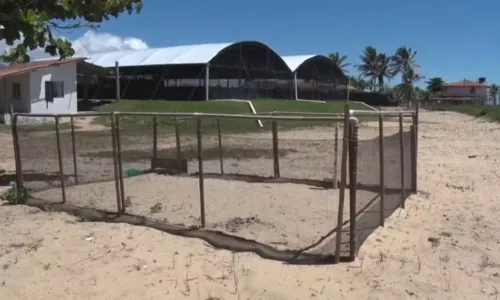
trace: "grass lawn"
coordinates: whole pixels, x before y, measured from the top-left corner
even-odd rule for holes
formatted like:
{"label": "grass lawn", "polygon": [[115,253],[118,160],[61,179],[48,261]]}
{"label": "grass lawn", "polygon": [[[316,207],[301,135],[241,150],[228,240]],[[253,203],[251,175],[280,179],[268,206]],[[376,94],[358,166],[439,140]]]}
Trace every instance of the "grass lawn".
{"label": "grass lawn", "polygon": [[[250,107],[245,103],[239,102],[195,101],[197,102],[175,101],[153,101],[121,100],[121,101],[102,107],[100,111],[141,112],[191,112],[214,113],[239,114],[246,114],[250,113]],[[345,102],[339,101],[335,102],[321,103],[306,102],[290,100],[251,100],[257,113],[265,113],[273,111],[308,112],[325,113],[343,113]],[[238,132],[257,131],[261,130],[256,124],[256,120],[226,119],[220,119],[221,128],[226,132]],[[152,117],[123,116],[121,119],[121,126],[127,131],[147,130],[145,127],[151,128],[152,122]],[[300,127],[323,125],[327,125],[327,122],[316,121],[312,122],[290,121],[279,121],[279,127],[282,129]],[[159,130],[166,131],[171,131],[174,127],[174,118],[158,118],[159,126]],[[216,131],[217,119],[203,118],[203,132]],[[183,131],[195,132],[196,125],[196,120],[183,119],[181,125]],[[105,118],[96,118],[94,122],[99,124],[110,125]],[[350,109],[367,109],[361,104],[352,103]],[[270,129],[270,122],[263,121],[264,129]]]}
{"label": "grass lawn", "polygon": [[429,109],[439,111],[452,111],[461,113],[476,117],[482,117],[496,122],[500,122],[500,106],[491,106],[469,105],[440,105]]}

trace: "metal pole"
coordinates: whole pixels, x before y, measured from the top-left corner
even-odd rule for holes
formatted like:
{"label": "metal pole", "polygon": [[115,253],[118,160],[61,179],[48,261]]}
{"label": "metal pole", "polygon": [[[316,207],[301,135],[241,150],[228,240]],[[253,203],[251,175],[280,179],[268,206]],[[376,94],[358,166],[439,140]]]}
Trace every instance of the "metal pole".
{"label": "metal pole", "polygon": [[222,144],[221,133],[220,120],[221,119],[217,118],[217,122],[218,138],[219,155],[220,159],[220,167],[221,175],[225,174],[224,173],[223,160],[223,153]]}
{"label": "metal pole", "polygon": [[179,128],[178,119],[176,116],[174,120],[175,124],[175,132],[176,144],[177,162],[177,170],[178,174],[180,173],[181,163],[181,148],[180,135]]}
{"label": "metal pole", "polygon": [[121,164],[121,159],[120,161],[118,160],[117,141],[116,135],[117,131],[116,132],[115,116],[113,113],[110,117],[111,119],[111,135],[112,139],[113,157],[114,170],[115,188],[117,200],[117,210],[118,214],[120,214],[125,211],[124,210],[125,205],[121,198],[120,189],[120,180],[119,169],[118,165]]}
{"label": "metal pole", "polygon": [[78,185],[78,180],[77,161],[76,151],[75,138],[75,133],[74,118],[72,115],[70,118],[71,128],[72,146],[73,164],[74,174],[75,184]]}
{"label": "metal pole", "polygon": [[399,129],[400,151],[400,168],[401,172],[400,176],[401,180],[401,192],[400,207],[404,209],[405,191],[405,176],[404,155],[404,142],[403,121],[403,116],[401,113],[399,116]]}
{"label": "metal pole", "polygon": [[340,186],[339,193],[339,199],[337,221],[336,233],[335,254],[335,261],[337,264],[340,260],[340,254],[341,240],[343,221],[344,206],[345,196],[345,189],[347,178],[347,156],[348,148],[349,128],[350,124],[349,119],[349,104],[346,103],[344,109],[344,127],[342,147],[341,172]]}
{"label": "metal pole", "polygon": [[350,129],[349,146],[349,188],[350,200],[349,198],[350,206],[350,256],[350,260],[354,261],[356,254],[356,215],[357,209],[356,205],[357,185],[357,162],[358,140],[358,125],[356,121],[351,121]]}
{"label": "metal pole", "polygon": [[116,95],[116,100],[119,101],[120,99],[120,81],[119,68],[119,64],[117,60],[115,63],[115,77]]}
{"label": "metal pole", "polygon": [[115,121],[116,131],[116,145],[117,149],[118,169],[119,177],[120,189],[120,193],[122,204],[122,210],[124,214],[126,210],[125,204],[124,206],[125,198],[124,188],[122,158],[121,153],[122,155],[121,146],[121,136],[120,123],[120,119],[119,115],[116,115]]}
{"label": "metal pole", "polygon": [[157,116],[153,117],[153,160],[152,169],[154,172],[156,168],[157,152],[158,145],[157,138],[158,132]]}
{"label": "metal pole", "polygon": [[333,180],[333,189],[337,189],[338,187],[338,154],[339,144],[338,146],[339,130],[339,122],[335,122],[335,128],[334,147],[334,161]]}
{"label": "metal pole", "polygon": [[[272,120],[272,132],[273,148],[273,152],[274,172],[274,178],[280,178],[279,157],[279,152],[278,131],[278,124],[276,120]],[[277,114],[273,111],[273,115]]]}
{"label": "metal pole", "polygon": [[57,146],[57,151],[59,167],[60,178],[62,195],[62,203],[66,203],[65,183],[64,174],[64,169],[62,160],[61,145],[60,139],[59,124],[59,118],[57,115],[55,118],[56,142]]}
{"label": "metal pole", "polygon": [[210,72],[210,67],[209,63],[206,64],[205,81],[205,100],[208,101],[210,97],[209,96],[210,79],[209,70]]}
{"label": "metal pole", "polygon": [[380,226],[385,226],[385,180],[384,175],[385,177],[384,147],[384,131],[383,124],[384,120],[382,114],[379,117],[379,165],[380,197]]}
{"label": "metal pole", "polygon": [[201,227],[204,228],[206,227],[205,213],[204,184],[203,159],[202,152],[203,147],[202,142],[202,131],[201,133],[202,118],[198,116],[197,121],[197,132],[198,154],[198,162],[199,172],[198,170],[199,178],[199,182],[200,204],[200,211],[201,223]]}

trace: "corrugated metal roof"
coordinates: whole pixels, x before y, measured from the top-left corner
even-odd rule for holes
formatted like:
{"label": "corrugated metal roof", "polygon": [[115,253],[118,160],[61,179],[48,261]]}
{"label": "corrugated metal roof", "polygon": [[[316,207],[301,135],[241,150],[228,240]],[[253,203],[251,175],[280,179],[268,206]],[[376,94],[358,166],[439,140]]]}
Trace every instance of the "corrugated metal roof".
{"label": "corrugated metal roof", "polygon": [[292,72],[294,72],[305,62],[310,59],[321,55],[296,55],[294,56],[282,56],[283,59]]}
{"label": "corrugated metal roof", "polygon": [[0,69],[0,79],[11,76],[25,73],[33,71],[38,69],[56,66],[72,62],[76,62],[84,60],[86,58],[69,58],[61,60],[59,59],[44,60],[18,64],[10,64],[9,66]]}
{"label": "corrugated metal roof", "polygon": [[217,44],[206,44],[168,47],[164,48],[153,48],[137,50],[116,51],[112,52],[92,54],[88,56],[87,62],[103,67],[113,67],[118,60],[119,66],[131,66],[168,65],[175,64],[205,64],[209,62],[222,51],[228,47],[238,43],[219,43]]}

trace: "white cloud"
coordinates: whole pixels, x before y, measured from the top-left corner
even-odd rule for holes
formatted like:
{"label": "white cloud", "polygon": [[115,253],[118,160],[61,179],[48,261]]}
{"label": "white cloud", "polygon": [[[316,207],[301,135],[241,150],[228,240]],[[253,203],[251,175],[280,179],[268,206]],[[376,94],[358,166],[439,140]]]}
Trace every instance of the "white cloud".
{"label": "white cloud", "polygon": [[83,36],[73,41],[72,40],[73,46],[77,55],[88,55],[94,53],[114,51],[121,50],[130,50],[147,49],[148,45],[142,40],[138,38],[130,37],[125,37],[125,38],[109,33],[99,33],[92,31],[87,31]]}
{"label": "white cloud", "polygon": [[[95,53],[122,50],[126,50],[147,49],[148,47],[147,43],[138,38],[132,37],[122,37],[109,33],[100,33],[93,31],[88,31],[80,37],[72,41],[72,44],[75,50],[77,56],[83,56]],[[49,57],[51,57],[45,53],[43,49],[37,49],[29,53],[32,60]],[[4,51],[8,51],[9,47],[5,42],[5,40],[0,40],[0,54],[4,54]],[[15,45],[19,43],[16,41]]]}

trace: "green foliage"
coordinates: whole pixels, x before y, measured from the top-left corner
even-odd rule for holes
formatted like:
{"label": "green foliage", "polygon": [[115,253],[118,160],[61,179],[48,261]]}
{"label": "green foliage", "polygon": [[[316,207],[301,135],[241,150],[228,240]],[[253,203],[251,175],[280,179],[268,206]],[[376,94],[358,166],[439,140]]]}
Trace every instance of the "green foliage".
{"label": "green foliage", "polygon": [[346,69],[349,65],[350,67],[350,63],[347,62],[347,56],[345,55],[340,55],[339,52],[333,52],[328,55],[328,56],[342,71],[345,75],[346,74],[348,73]]}
{"label": "green foliage", "polygon": [[391,79],[394,75],[391,63],[391,57],[383,53],[378,53],[376,49],[372,46],[366,46],[360,58],[362,63],[358,67],[361,77],[365,77],[369,79],[371,83],[371,90],[375,90],[375,83],[378,82],[378,90],[383,92],[384,88],[384,84],[386,79]]}
{"label": "green foliage", "polygon": [[[0,40],[5,40],[8,46],[13,46],[10,51],[1,57],[5,62],[16,63],[26,62],[30,59],[26,52],[40,48],[44,48],[46,52],[53,56],[58,55],[62,58],[70,57],[75,54],[70,41],[62,38],[54,38],[52,30],[58,31],[71,30],[84,27],[93,28],[99,27],[100,23],[113,17],[116,18],[124,12],[132,13],[141,11],[143,4],[143,0],[102,0],[98,1],[78,0],[45,0],[41,1],[25,0],[2,0],[0,4],[0,28]],[[14,42],[21,40],[20,44],[15,46]]]}
{"label": "green foliage", "polygon": [[491,121],[500,122],[500,106],[492,106],[470,105],[439,105],[434,107],[431,107],[431,109],[441,111],[453,111],[461,113],[480,118],[485,118]]}
{"label": "green foliage", "polygon": [[28,194],[26,190],[24,189],[13,188],[15,187],[9,189],[6,193],[1,196],[1,199],[7,201],[9,204],[14,205],[25,204],[28,198]]}
{"label": "green foliage", "polygon": [[444,87],[443,88],[444,83],[443,79],[440,77],[433,77],[426,81],[427,86],[427,90],[432,93],[435,94],[439,93],[443,91]]}

